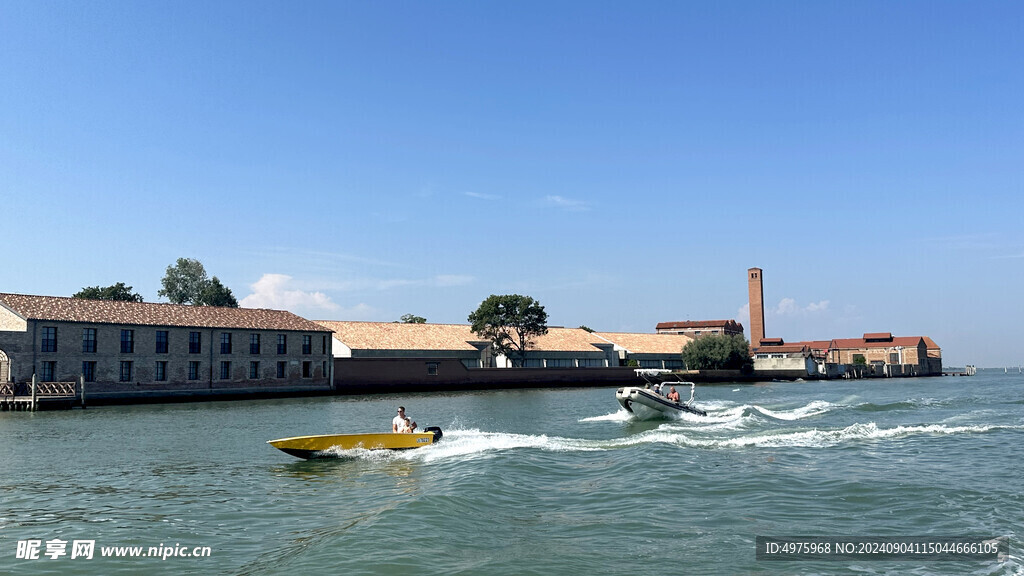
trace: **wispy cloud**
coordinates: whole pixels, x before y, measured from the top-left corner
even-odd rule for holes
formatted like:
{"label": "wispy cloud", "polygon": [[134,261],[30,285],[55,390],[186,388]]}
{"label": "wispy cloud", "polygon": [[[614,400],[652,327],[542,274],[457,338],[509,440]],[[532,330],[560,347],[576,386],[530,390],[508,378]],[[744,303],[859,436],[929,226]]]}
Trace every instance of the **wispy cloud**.
{"label": "wispy cloud", "polygon": [[545,204],[567,211],[585,211],[590,210],[591,206],[588,202],[581,200],[567,198],[557,195],[547,195],[544,200]]}
{"label": "wispy cloud", "polygon": [[463,195],[474,198],[485,200],[500,200],[501,196],[493,194],[482,193],[476,192],[464,192]]}

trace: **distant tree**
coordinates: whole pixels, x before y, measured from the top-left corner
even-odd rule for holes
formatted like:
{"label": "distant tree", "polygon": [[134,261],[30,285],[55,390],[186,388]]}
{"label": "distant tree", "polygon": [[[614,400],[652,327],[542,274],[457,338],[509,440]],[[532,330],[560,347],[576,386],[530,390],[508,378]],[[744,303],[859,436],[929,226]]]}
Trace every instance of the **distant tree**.
{"label": "distant tree", "polygon": [[587,331],[588,333],[592,333],[595,331],[594,330],[585,325],[581,325],[577,328]]}
{"label": "distant tree", "polygon": [[729,369],[747,372],[752,371],[753,363],[749,350],[749,344],[742,335],[709,335],[697,338],[686,344],[681,353],[682,358],[688,370],[708,370]]}
{"label": "distant tree", "polygon": [[85,287],[80,291],[72,296],[73,298],[99,300],[127,301],[128,302],[143,302],[143,298],[140,294],[132,292],[132,286],[126,286],[123,282],[119,282],[113,285],[105,287],[96,286],[92,287]]}
{"label": "distant tree", "polygon": [[405,314],[400,317],[400,322],[408,324],[422,324],[426,323],[426,318],[422,317],[411,314]]}
{"label": "distant tree", "polygon": [[216,277],[209,279],[202,263],[195,259],[178,258],[175,265],[167,267],[165,276],[162,280],[162,288],[157,295],[167,298],[170,302],[179,304],[204,305],[230,307],[237,307],[238,303],[229,289],[222,284]]}
{"label": "distant tree", "polygon": [[492,295],[482,302],[478,309],[469,315],[468,320],[472,325],[471,329],[480,337],[490,341],[495,351],[511,359],[514,366],[522,366],[525,356],[535,337],[546,334],[548,330],[546,325],[548,317],[542,305],[531,297],[515,294],[511,295]]}
{"label": "distant tree", "polygon": [[197,304],[207,306],[214,306],[238,308],[238,303],[230,289],[224,286],[215,275],[203,288],[200,294],[200,298]]}

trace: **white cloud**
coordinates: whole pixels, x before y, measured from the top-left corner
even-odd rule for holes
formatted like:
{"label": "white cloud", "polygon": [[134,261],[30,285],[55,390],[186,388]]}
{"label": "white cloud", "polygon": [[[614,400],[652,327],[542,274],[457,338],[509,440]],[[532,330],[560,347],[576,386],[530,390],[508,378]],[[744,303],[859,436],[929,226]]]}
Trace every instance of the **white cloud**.
{"label": "white cloud", "polygon": [[544,202],[548,205],[556,207],[568,211],[585,211],[590,209],[589,203],[581,200],[570,199],[557,195],[549,195],[545,197]]}
{"label": "white cloud", "polygon": [[322,292],[309,292],[297,289],[291,288],[292,278],[288,275],[267,273],[250,286],[252,293],[242,299],[239,303],[241,307],[256,308],[267,308],[292,311],[303,310],[327,311],[336,312],[341,308]]}
{"label": "white cloud", "polygon": [[500,196],[492,194],[473,192],[464,192],[463,194],[466,196],[479,199],[488,200],[496,200],[500,199]]}
{"label": "white cloud", "polygon": [[785,316],[800,316],[827,311],[829,304],[829,300],[823,300],[803,306],[798,305],[795,299],[791,298],[783,298],[775,308],[770,309],[766,309],[766,314],[780,317]]}

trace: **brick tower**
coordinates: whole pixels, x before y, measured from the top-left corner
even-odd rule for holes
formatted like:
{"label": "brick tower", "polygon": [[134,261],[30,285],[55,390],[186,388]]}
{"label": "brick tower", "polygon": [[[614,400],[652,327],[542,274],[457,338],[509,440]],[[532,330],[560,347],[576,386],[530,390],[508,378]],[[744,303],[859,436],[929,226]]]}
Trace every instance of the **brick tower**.
{"label": "brick tower", "polygon": [[757,347],[765,336],[763,295],[762,272],[761,268],[749,268],[748,273],[749,307],[750,319],[750,343],[752,347]]}

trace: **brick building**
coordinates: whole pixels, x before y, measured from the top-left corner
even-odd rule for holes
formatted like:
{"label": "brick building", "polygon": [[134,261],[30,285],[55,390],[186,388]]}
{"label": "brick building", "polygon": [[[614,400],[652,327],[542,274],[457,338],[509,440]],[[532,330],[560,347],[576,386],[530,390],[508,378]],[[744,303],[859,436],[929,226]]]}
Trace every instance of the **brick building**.
{"label": "brick building", "polygon": [[744,326],[733,320],[709,320],[705,321],[683,321],[658,323],[656,327],[656,334],[672,334],[683,335],[693,338],[714,334],[731,335],[744,335]]}
{"label": "brick building", "polygon": [[304,390],[331,387],[332,356],[330,330],[286,311],[110,301],[0,293],[0,372],[8,381],[25,382],[36,376],[39,381],[78,381],[83,377],[93,398],[129,398],[135,396],[185,395],[192,393]]}

